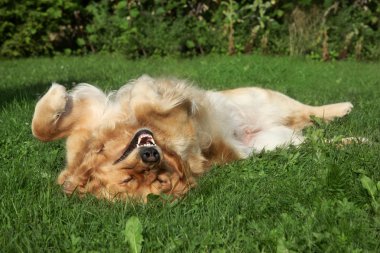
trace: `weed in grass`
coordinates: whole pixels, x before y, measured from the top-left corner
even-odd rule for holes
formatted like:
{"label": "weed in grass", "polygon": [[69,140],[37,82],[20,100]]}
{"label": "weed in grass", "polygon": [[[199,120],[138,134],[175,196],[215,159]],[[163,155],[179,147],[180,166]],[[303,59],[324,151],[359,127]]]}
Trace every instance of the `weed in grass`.
{"label": "weed in grass", "polygon": [[371,198],[371,204],[375,213],[378,214],[380,213],[380,196],[379,191],[380,193],[380,181],[379,181],[376,183],[370,178],[368,176],[362,175],[360,179],[362,185],[367,191]]}
{"label": "weed in grass", "polygon": [[142,246],[143,238],[142,234],[143,230],[141,223],[138,217],[134,216],[131,216],[126,223],[125,230],[124,229],[125,242],[128,242],[130,251],[133,253],[137,253],[141,252]]}

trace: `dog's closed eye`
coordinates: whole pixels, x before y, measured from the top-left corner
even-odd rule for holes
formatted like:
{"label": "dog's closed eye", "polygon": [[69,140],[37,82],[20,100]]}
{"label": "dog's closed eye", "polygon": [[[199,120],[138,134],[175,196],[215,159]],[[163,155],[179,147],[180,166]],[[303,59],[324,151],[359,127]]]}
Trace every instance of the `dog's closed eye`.
{"label": "dog's closed eye", "polygon": [[122,184],[127,184],[133,180],[135,178],[133,176],[129,176],[125,178],[124,178],[121,183]]}

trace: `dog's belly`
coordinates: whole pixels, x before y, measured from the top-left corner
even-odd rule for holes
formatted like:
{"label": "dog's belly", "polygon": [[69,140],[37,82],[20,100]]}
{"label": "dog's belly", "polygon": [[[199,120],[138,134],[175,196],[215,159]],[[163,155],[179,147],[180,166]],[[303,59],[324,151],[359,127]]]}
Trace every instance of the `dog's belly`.
{"label": "dog's belly", "polygon": [[282,121],[286,116],[285,112],[278,107],[274,106],[270,98],[270,94],[265,90],[257,88],[246,88],[222,92],[208,92],[208,96],[213,108],[211,117],[213,117],[226,141],[239,153],[242,158],[246,158],[253,153],[257,153],[263,150],[272,150],[278,147],[284,146],[292,144],[297,145],[303,142],[303,138],[301,134],[288,127],[283,125]]}

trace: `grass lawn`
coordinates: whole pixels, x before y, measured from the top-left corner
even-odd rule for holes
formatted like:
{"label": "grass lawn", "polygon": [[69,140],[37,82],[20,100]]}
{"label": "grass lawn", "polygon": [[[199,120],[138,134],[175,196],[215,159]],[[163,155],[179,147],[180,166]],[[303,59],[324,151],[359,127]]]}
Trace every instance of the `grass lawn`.
{"label": "grass lawn", "polygon": [[[126,223],[133,216],[137,216],[142,226],[142,252],[376,252],[380,252],[380,63],[341,62],[323,63],[291,58],[254,56],[213,56],[184,60],[154,58],[134,61],[108,55],[83,57],[64,57],[0,61],[0,68],[0,200],[0,252],[127,252],[130,248],[126,236]],[[32,137],[30,125],[35,103],[54,81],[70,87],[79,82],[89,82],[109,91],[144,73],[154,76],[171,76],[188,79],[207,89],[219,89],[253,85],[275,89],[305,103],[316,104],[350,101],[355,105],[349,117],[307,129],[308,141],[300,147],[260,154],[243,161],[213,168],[184,199],[170,204],[154,199],[148,205],[117,203],[113,204],[93,198],[66,197],[55,183],[56,177],[65,164],[64,142],[42,143]],[[354,144],[342,147],[332,144],[322,144],[323,139],[339,138],[339,136],[361,136],[370,139],[370,144]]]}

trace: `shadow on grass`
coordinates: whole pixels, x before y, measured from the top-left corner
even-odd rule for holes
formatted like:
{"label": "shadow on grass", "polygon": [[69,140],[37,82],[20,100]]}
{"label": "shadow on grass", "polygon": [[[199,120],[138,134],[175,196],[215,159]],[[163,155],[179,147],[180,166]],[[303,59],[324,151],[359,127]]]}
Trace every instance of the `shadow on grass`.
{"label": "shadow on grass", "polygon": [[[24,86],[12,87],[0,88],[0,108],[5,108],[9,104],[15,101],[35,101],[35,103],[45,94],[50,87],[52,83],[37,83]],[[71,89],[73,85],[66,85],[67,84],[71,84],[75,82],[71,80],[60,80],[55,82],[64,84],[67,89]]]}

